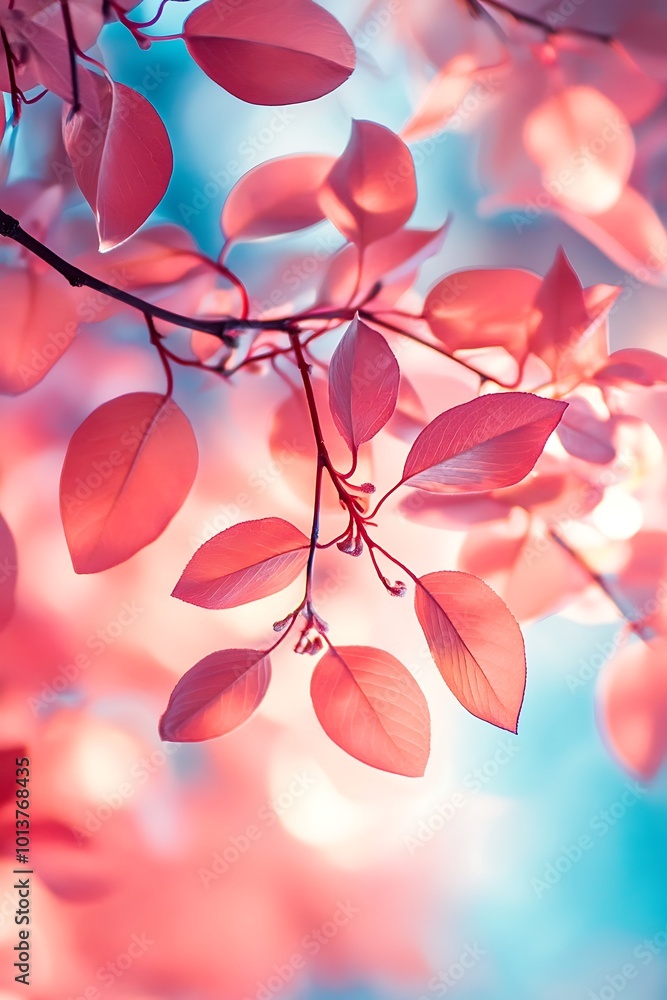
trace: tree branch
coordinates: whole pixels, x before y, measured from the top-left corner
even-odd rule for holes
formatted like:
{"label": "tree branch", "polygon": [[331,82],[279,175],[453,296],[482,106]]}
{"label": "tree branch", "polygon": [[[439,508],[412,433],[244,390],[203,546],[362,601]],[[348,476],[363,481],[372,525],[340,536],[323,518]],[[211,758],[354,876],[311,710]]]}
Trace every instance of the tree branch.
{"label": "tree branch", "polygon": [[209,320],[185,316],[146,301],[128,292],[114,286],[87,273],[70,263],[29,234],[21,227],[18,221],[0,209],[0,236],[9,238],[32,253],[59,273],[74,287],[86,287],[102,293],[135,309],[145,315],[188,329],[205,332],[217,337],[231,347],[237,347],[238,339],[228,332],[233,329],[248,328],[257,325],[248,321],[238,320],[230,317],[218,320]]}
{"label": "tree branch", "polygon": [[538,17],[515,10],[502,0],[467,0],[469,8],[475,16],[485,13],[485,6],[491,7],[504,13],[513,18],[516,22],[526,24],[543,31],[549,36],[560,34],[571,34],[598,41],[604,44],[611,44],[614,40],[613,35],[575,26],[568,26],[558,27]]}

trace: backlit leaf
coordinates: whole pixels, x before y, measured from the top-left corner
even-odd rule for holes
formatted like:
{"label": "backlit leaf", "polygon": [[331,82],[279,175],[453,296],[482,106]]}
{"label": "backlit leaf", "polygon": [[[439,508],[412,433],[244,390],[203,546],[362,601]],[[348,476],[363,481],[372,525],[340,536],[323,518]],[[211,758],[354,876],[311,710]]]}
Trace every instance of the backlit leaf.
{"label": "backlit leaf", "polygon": [[381,650],[363,646],[350,646],[328,650],[317,664],[311,680],[311,695],[316,714],[327,735],[350,755],[373,767],[407,776],[423,776],[430,749],[430,717],[423,693],[410,673],[395,657]]}

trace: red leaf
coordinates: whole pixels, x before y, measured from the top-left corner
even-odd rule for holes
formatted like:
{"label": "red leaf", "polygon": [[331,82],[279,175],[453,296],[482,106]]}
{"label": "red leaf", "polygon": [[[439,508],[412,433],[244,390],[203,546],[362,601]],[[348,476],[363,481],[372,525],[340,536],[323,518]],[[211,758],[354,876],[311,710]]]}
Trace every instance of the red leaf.
{"label": "red leaf", "polygon": [[79,573],[97,572],[122,563],[159,536],[182,505],[194,481],[198,462],[197,444],[188,418],[173,401],[155,393],[139,392],[115,398],[96,409],[75,432],[67,449],[60,484],[60,508],[67,541],[74,568]]}
{"label": "red leaf", "polygon": [[357,302],[364,301],[372,289],[380,283],[382,288],[373,297],[373,309],[391,308],[402,294],[411,287],[422,264],[440,251],[449,227],[449,220],[436,230],[400,229],[374,242],[366,249],[360,263],[358,248],[348,243],[331,257],[318,297],[318,305],[329,305],[334,308],[342,301]]}
{"label": "red leaf", "polygon": [[316,224],[325,217],[318,200],[319,189],[334,162],[334,157],[322,155],[294,155],[276,158],[260,164],[242,176],[229,193],[223,208],[221,222],[223,231],[228,240],[251,239],[293,232]]}
{"label": "red leaf", "polygon": [[285,520],[275,516],[234,525],[221,532],[202,545],[191,559],[171,595],[188,603],[211,609],[223,609],[235,607],[279,592],[295,580],[306,564],[309,552],[309,540],[302,532]]}
{"label": "red leaf", "polygon": [[667,231],[655,209],[644,196],[631,186],[627,185],[617,202],[605,212],[585,214],[555,204],[552,209],[568,224],[596,246],[620,267],[633,274],[641,275],[641,281],[664,287],[667,283],[667,260],[664,249],[667,239]]}
{"label": "red leaf", "polygon": [[595,373],[595,381],[604,385],[613,384],[622,386],[629,382],[642,386],[652,386],[656,384],[667,383],[667,358],[661,354],[641,348],[627,348],[612,353],[603,367]]}
{"label": "red leaf", "polygon": [[557,430],[558,437],[568,453],[585,461],[597,464],[606,464],[614,460],[616,453],[613,437],[617,422],[613,419],[604,420],[598,417],[588,401],[579,397],[574,397],[569,400],[568,408]]}
{"label": "red leaf", "polygon": [[246,721],[260,704],[267,690],[271,675],[270,658],[264,651],[248,649],[230,649],[212,653],[195,664],[178,682],[172,693],[166,710],[160,719],[159,732],[162,740],[174,742],[196,742],[211,739],[228,733]]}
{"label": "red leaf", "polygon": [[172,174],[173,158],[168,134],[158,113],[142,95],[122,84],[108,82],[105,78],[89,74],[95,81],[97,106],[85,105],[63,124],[64,144],[72,162],[76,181],[95,214],[101,251],[108,250],[126,240],[144,223],[163,197]]}
{"label": "red leaf", "polygon": [[363,247],[397,230],[407,222],[415,207],[417,195],[414,166],[410,151],[400,138],[390,130],[373,122],[353,120],[351,137],[346,148],[332,168],[320,191],[320,203],[326,215],[345,237]]}
{"label": "red leaf", "polygon": [[17,555],[16,546],[10,529],[4,518],[0,514],[0,629],[4,628],[9,622],[13,616],[17,575]]}
{"label": "red leaf", "polygon": [[450,119],[461,105],[469,91],[474,78],[474,70],[464,56],[460,61],[463,65],[458,68],[457,60],[441,69],[429,83],[400,133],[405,142],[417,142],[433,134],[442,132]]}
{"label": "red leaf", "polygon": [[407,457],[401,483],[438,493],[453,493],[487,491],[513,485],[525,477],[535,464],[549,436],[560,420],[568,403],[547,399],[528,393],[488,394],[452,408],[439,415],[418,435]]}
{"label": "red leaf", "polygon": [[[633,166],[635,146],[632,130],[621,110],[608,97],[593,86],[570,86],[555,91],[528,114],[523,126],[523,139],[527,153],[541,169],[543,186],[546,191],[558,191],[557,200],[573,210],[594,213],[606,211],[614,206],[623,192]],[[595,156],[590,153],[591,145],[595,150]],[[612,121],[611,138],[609,132]]]}
{"label": "red leaf", "polygon": [[461,572],[435,572],[422,577],[418,582],[415,595],[415,609],[435,663],[449,688],[465,708],[480,719],[516,733],[526,682],[526,665],[523,639],[517,622],[499,596],[477,577]]}
{"label": "red leaf", "polygon": [[30,268],[19,269],[7,266],[0,273],[0,299],[2,314],[2,331],[3,345],[0,354],[0,393],[16,394],[25,392],[41,381],[72,343],[78,327],[75,293],[59,275],[34,271]]}
{"label": "red leaf", "polygon": [[[317,448],[305,397],[303,393],[292,392],[279,406],[274,415],[269,436],[269,444],[276,471],[283,482],[311,507],[317,458]],[[315,375],[312,380],[313,389],[325,442],[334,467],[347,468],[350,463],[350,452],[335,426],[328,403],[328,385],[326,380]],[[374,476],[370,445],[362,446],[359,451],[356,480],[360,482],[373,482]],[[340,512],[341,508],[339,495],[328,476],[324,478],[322,490],[322,506],[323,510]]]}
{"label": "red leaf", "polygon": [[405,374],[401,373],[399,389],[395,411],[387,426],[387,431],[398,438],[411,443],[428,422],[427,414],[419,395],[414,387]]}
{"label": "red leaf", "polygon": [[613,750],[624,766],[647,781],[656,775],[667,756],[667,675],[664,670],[667,654],[667,639],[660,637],[647,642],[640,642],[618,652],[604,668],[600,696],[600,709],[601,721],[607,732]]}
{"label": "red leaf", "polygon": [[557,380],[571,374],[584,377],[599,367],[601,360],[607,355],[605,320],[621,289],[608,286],[598,286],[585,290],[563,251],[560,247],[553,264],[545,278],[534,302],[542,315],[530,340],[530,350],[546,363]]}
{"label": "red leaf", "polygon": [[411,777],[423,776],[430,750],[430,716],[424,695],[409,671],[393,655],[371,647],[349,646],[327,651],[317,664],[311,680],[311,695],[318,720],[329,737],[348,754],[373,767]]}
{"label": "red leaf", "polygon": [[468,532],[458,556],[458,569],[482,578],[507,605],[518,621],[539,618],[555,613],[568,604],[591,583],[590,575],[550,537],[548,531],[531,525],[531,519],[521,512],[515,511],[519,516],[498,524],[479,527]]}
{"label": "red leaf", "polygon": [[395,409],[400,379],[398,362],[381,334],[355,318],[349,326],[331,358],[329,370],[329,403],[334,423],[354,455],[361,444],[372,439],[389,420]]}
{"label": "red leaf", "polygon": [[[173,224],[163,224],[148,227],[137,233],[121,245],[101,256],[96,249],[77,258],[76,265],[97,277],[111,283],[118,282],[120,276],[125,289],[158,287],[177,283],[195,270],[203,268],[203,263],[194,240],[187,231]],[[118,309],[118,302],[113,302],[114,309]]]}
{"label": "red leaf", "polygon": [[[40,83],[69,104],[73,101],[71,72],[66,34],[61,4],[55,0],[23,0],[12,5],[12,10],[0,9],[0,22],[5,30],[14,55],[21,52],[14,73],[18,86],[25,92]],[[70,12],[78,46],[85,51],[93,45],[103,25],[102,8],[85,0],[70,0]],[[87,78],[93,74],[81,73],[79,80],[79,95],[84,100],[89,97],[90,87]],[[11,85],[4,60],[0,71],[0,89],[10,92]]]}
{"label": "red leaf", "polygon": [[457,271],[440,280],[429,292],[424,305],[424,315],[434,335],[451,351],[480,348],[503,347],[522,367],[528,352],[528,337],[539,318],[539,312],[535,309],[534,300],[540,286],[540,278],[530,271],[515,269],[488,268]]}
{"label": "red leaf", "polygon": [[355,66],[355,49],[351,38],[335,18],[311,0],[284,0],[277,6],[273,0],[246,0],[241,4],[232,5],[226,0],[210,0],[191,13],[184,24],[184,38],[191,57],[213,81],[238,98],[251,104],[280,105],[312,101],[338,88],[351,74]]}

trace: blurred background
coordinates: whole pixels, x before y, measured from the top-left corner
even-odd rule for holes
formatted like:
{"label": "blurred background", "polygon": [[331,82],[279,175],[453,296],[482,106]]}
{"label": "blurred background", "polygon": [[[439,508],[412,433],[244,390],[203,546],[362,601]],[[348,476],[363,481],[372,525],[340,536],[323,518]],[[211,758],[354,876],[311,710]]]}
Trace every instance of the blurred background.
{"label": "blurred background", "polygon": [[[236,611],[206,612],[168,596],[195,547],[237,521],[277,514],[306,529],[310,517],[300,441],[273,450],[267,433],[287,392],[283,380],[267,370],[227,383],[179,369],[175,397],[193,422],[201,449],[196,488],[162,537],[125,564],[92,577],[73,573],[58,513],[58,479],[69,436],[94,407],[116,395],[142,389],[162,391],[162,373],[134,316],[122,311],[85,326],[55,370],[26,395],[0,398],[0,507],[17,540],[20,566],[15,619],[0,637],[0,729],[4,748],[24,748],[32,761],[33,882],[33,1000],[118,997],[130,1000],[377,1000],[453,996],[475,1000],[611,1000],[615,996],[660,1000],[667,995],[667,783],[663,770],[647,783],[622,765],[598,723],[600,681],[622,626],[612,609],[587,591],[559,613],[525,625],[529,682],[517,738],[470,717],[443,687],[409,604],[388,599],[366,567],[327,550],[319,564],[317,604],[340,643],[375,644],[390,649],[412,670],[428,696],[433,722],[433,753],[424,779],[406,779],[375,771],[348,757],[327,739],[315,719],[308,693],[311,660],[280,647],[268,696],[250,722],[224,739],[200,745],[160,744],[156,724],[177,678],[212,649],[267,643],[272,623],[295,606],[301,586]],[[149,97],[167,123],[175,154],[175,176],[155,219],[189,229],[202,250],[215,257],[221,249],[220,209],[235,180],[258,162],[289,152],[342,152],[353,115],[401,130],[447,53],[424,53],[429,44],[467,51],[460,4],[427,0],[385,0],[368,7],[340,0],[324,4],[349,28],[359,51],[359,69],[341,89],[314,103],[279,109],[248,106],[222,91],[191,63],[180,41],[162,42],[142,52],[121,24],[105,28],[98,47],[113,76]],[[414,224],[435,229],[451,213],[452,223],[442,252],[422,269],[421,292],[452,269],[485,265],[525,267],[544,275],[562,244],[584,284],[619,284],[625,289],[609,323],[612,345],[662,349],[667,296],[660,273],[642,273],[602,239],[587,238],[556,205],[529,212],[534,196],[527,182],[518,208],[502,178],[521,175],[522,150],[501,170],[501,148],[490,137],[526,112],[519,99],[533,79],[517,70],[519,81],[481,89],[461,118],[413,145],[420,193]],[[326,223],[302,235],[234,247],[228,261],[249,284],[255,311],[284,308],[309,289],[342,239]],[[635,185],[659,216],[667,207],[664,85],[654,74],[623,84],[634,103]],[[59,162],[60,103],[49,96],[26,112],[13,151],[9,180],[56,183],[43,164]],[[454,567],[463,534],[401,518],[394,509],[384,530],[394,549],[419,573]],[[413,351],[402,361],[433,415],[475,391],[449,366],[439,373],[426,352]],[[10,970],[16,934],[11,853],[0,861],[0,1000],[24,995]],[[91,254],[90,211],[64,184],[67,202],[51,219],[51,244]],[[667,413],[664,391],[636,393],[632,405],[655,429],[650,473],[660,476]],[[371,456],[376,482],[389,485],[406,452],[405,441],[384,435]],[[180,305],[214,292],[206,274],[176,292],[156,286],[155,294]],[[158,30],[176,33],[195,3],[168,4]],[[602,7],[582,4],[606,29],[628,12],[623,0]],[[138,21],[156,13],[152,1],[131,12]],[[309,275],[295,291],[288,264]],[[583,53],[578,64],[587,87],[592,63]]]}

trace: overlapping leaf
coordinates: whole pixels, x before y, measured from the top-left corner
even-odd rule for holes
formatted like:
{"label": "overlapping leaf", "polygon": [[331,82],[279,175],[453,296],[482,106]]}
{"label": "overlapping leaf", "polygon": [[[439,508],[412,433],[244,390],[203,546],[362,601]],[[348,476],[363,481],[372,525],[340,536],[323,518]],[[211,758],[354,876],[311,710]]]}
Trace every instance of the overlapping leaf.
{"label": "overlapping leaf", "polygon": [[541,315],[530,338],[529,349],[546,363],[557,381],[571,375],[586,377],[596,370],[607,355],[607,337],[604,322],[619,293],[619,288],[603,285],[584,290],[575,271],[563,251],[559,249],[554,261],[537,294],[535,304]]}
{"label": "overlapping leaf", "polygon": [[397,135],[387,128],[371,121],[353,120],[350,141],[332,168],[320,191],[320,202],[326,215],[347,238],[362,248],[394,232],[406,223],[414,210],[417,194],[413,159],[409,149]]}
{"label": "overlapping leaf", "polygon": [[94,86],[95,100],[83,104],[80,110],[65,120],[63,127],[64,143],[71,161],[77,183],[95,215],[101,251],[108,250],[126,240],[144,223],[163,197],[171,177],[173,160],[169,137],[159,114],[142,95],[123,84],[113,83],[88,72],[85,77]]}
{"label": "overlapping leaf", "polygon": [[334,161],[333,157],[322,155],[290,155],[266,161],[244,174],[234,186],[226,199],[221,218],[222,229],[228,240],[252,239],[297,231],[321,221],[325,216],[318,199],[319,190]]}
{"label": "overlapping leaf", "polygon": [[456,493],[486,491],[513,485],[525,477],[534,465],[567,406],[563,401],[546,399],[529,393],[499,393],[480,397],[445,411],[428,424],[416,439],[406,459],[401,483],[436,493]]}
{"label": "overlapping leaf", "polygon": [[400,380],[399,365],[384,337],[378,332],[355,318],[349,326],[332,356],[329,369],[329,403],[334,423],[354,455],[361,444],[372,439],[384,426],[393,414],[396,404]]}

